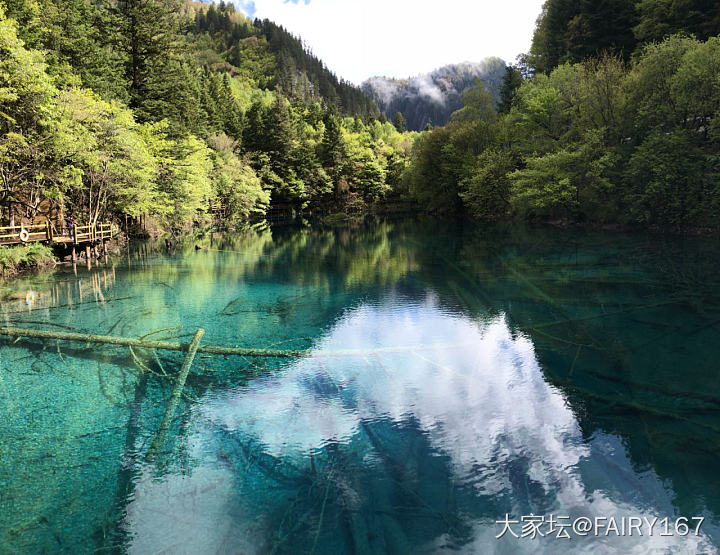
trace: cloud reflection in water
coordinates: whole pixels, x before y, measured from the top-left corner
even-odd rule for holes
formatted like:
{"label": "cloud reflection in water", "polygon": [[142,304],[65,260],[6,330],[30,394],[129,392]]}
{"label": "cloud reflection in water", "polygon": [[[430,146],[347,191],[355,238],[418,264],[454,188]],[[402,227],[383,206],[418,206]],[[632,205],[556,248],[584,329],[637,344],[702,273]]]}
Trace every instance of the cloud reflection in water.
{"label": "cloud reflection in water", "polygon": [[[315,347],[315,354],[297,361],[276,374],[255,379],[246,386],[212,393],[193,409],[187,450],[198,465],[187,472],[152,480],[148,471],[138,484],[125,521],[134,538],[131,552],[179,551],[198,554],[237,551],[260,553],[267,548],[274,523],[262,515],[280,514],[289,497],[273,493],[273,484],[250,479],[249,460],[239,463],[250,448],[301,473],[315,471],[315,461],[340,449],[356,468],[369,467],[369,477],[382,475],[382,457],[372,440],[374,425],[389,427],[400,445],[404,434],[420,434],[428,444],[433,457],[443,461],[437,481],[450,481],[462,492],[455,515],[467,531],[462,541],[451,541],[445,533],[426,537],[410,536],[413,551],[435,553],[450,550],[471,553],[556,553],[560,548],[589,553],[647,553],[656,548],[677,553],[716,552],[702,537],[661,537],[625,538],[607,537],[563,539],[494,539],[501,529],[495,522],[507,512],[515,515],[548,514],[579,516],[652,516],[676,518],[670,496],[653,472],[638,473],[633,469],[618,438],[598,433],[587,440],[561,392],[546,382],[529,338],[511,331],[502,316],[476,322],[441,308],[431,294],[422,303],[390,297],[378,305],[364,305],[347,312]],[[371,484],[365,492],[352,478],[335,475],[334,488],[360,512],[371,502]],[[223,437],[242,441],[246,451],[223,451]],[[365,353],[339,357],[332,353],[358,349]],[[445,499],[427,500],[440,508]],[[308,519],[308,527],[317,526],[317,517]],[[311,545],[300,545],[295,547],[309,553]],[[320,541],[316,553],[328,552]],[[424,461],[407,463],[421,469]]]}

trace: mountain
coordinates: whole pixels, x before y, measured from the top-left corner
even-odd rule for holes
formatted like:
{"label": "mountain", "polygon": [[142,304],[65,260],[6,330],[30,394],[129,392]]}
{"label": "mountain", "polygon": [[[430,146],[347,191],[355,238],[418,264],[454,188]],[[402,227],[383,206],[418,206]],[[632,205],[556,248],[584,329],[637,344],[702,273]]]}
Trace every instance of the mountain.
{"label": "mountain", "polygon": [[308,51],[302,40],[268,19],[253,21],[236,11],[232,3],[185,2],[185,11],[191,23],[188,30],[195,38],[197,49],[202,52],[200,61],[215,70],[238,76],[260,88],[272,89],[278,87],[287,97],[305,100],[323,100],[336,106],[342,114],[376,118],[381,114],[374,102],[359,88],[339,78],[328,69],[321,60]]}
{"label": "mountain", "polygon": [[428,124],[433,126],[446,124],[452,113],[462,107],[462,92],[474,84],[475,79],[479,78],[495,99],[498,100],[506,65],[502,58],[492,57],[476,63],[468,62],[444,66],[429,73],[401,80],[383,77],[373,77],[362,83],[361,88],[369,97],[373,99],[383,113],[391,120],[397,112],[402,113],[409,129],[420,131]]}

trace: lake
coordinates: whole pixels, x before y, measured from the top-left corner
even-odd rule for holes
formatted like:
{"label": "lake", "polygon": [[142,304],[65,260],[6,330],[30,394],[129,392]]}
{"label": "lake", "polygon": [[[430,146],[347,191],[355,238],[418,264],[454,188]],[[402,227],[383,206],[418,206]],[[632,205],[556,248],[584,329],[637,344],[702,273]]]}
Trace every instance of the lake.
{"label": "lake", "polygon": [[[157,457],[148,457],[183,360],[182,352],[0,337],[0,553],[344,554],[465,553],[717,553],[720,542],[720,245],[716,238],[689,238],[502,225],[482,226],[411,217],[338,226],[258,226],[241,233],[206,238],[169,250],[151,243],[131,245],[121,256],[2,283],[1,325],[188,342],[197,328],[206,330],[201,344],[306,350],[303,355],[272,359],[198,354]],[[36,303],[26,307],[25,290],[36,291]],[[578,521],[593,524],[585,534]]]}

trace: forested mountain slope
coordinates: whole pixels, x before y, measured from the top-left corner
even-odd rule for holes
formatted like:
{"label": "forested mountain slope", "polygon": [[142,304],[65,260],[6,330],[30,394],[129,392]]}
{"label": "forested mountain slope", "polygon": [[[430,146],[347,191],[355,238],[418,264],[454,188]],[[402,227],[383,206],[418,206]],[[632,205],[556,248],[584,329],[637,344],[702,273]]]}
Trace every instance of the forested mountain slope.
{"label": "forested mountain slope", "polygon": [[577,62],[600,54],[605,51],[611,51],[627,61],[638,46],[662,40],[671,34],[680,33],[691,34],[703,41],[720,33],[720,3],[716,0],[608,0],[600,2],[593,0],[546,0],[536,26],[528,62],[536,71],[547,72],[565,62]]}
{"label": "forested mountain slope", "polygon": [[341,112],[348,115],[379,116],[379,109],[359,88],[336,77],[323,63],[305,48],[301,40],[267,19],[251,21],[235,10],[231,3],[208,4],[200,2],[189,2],[185,8],[191,21],[189,30],[194,36],[204,62],[210,62],[214,69],[229,71],[233,74],[241,75],[264,88],[280,88],[288,97],[306,100],[323,100],[338,107]]}
{"label": "forested mountain slope", "polygon": [[720,80],[720,2],[704,0],[607,0],[547,0],[537,21],[531,50],[519,66],[506,68],[498,114],[492,110],[493,98],[479,87],[465,96],[463,109],[455,113],[448,124],[421,135],[415,145],[405,181],[410,192],[422,205],[438,211],[467,211],[480,218],[499,219],[512,217],[543,221],[640,226],[675,229],[720,228]]}
{"label": "forested mountain slope", "polygon": [[462,92],[474,85],[475,80],[479,79],[495,99],[499,99],[499,92],[505,70],[505,62],[498,58],[488,58],[475,64],[468,62],[444,66],[428,73],[402,80],[382,77],[374,77],[367,80],[361,85],[363,91],[375,101],[380,109],[389,119],[393,119],[398,112],[402,114],[408,129],[420,131],[428,124],[432,126],[443,125],[448,122],[452,113],[463,106]]}
{"label": "forested mountain slope", "polygon": [[174,231],[211,223],[212,210],[223,215],[225,223],[240,223],[261,215],[274,203],[287,210],[352,211],[385,198],[398,182],[414,136],[377,120],[378,108],[361,90],[338,79],[302,46],[301,41],[270,21],[250,21],[224,2],[216,5],[178,0],[135,0],[99,2],[91,0],[8,0],[0,4],[0,225],[51,220],[61,227],[68,214],[87,224],[102,219],[150,219],[157,228]]}

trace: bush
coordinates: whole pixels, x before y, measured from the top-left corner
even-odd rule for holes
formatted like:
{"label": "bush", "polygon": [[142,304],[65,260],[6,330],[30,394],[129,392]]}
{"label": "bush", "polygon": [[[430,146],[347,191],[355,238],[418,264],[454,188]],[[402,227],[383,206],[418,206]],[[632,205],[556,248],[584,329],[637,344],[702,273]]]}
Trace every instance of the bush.
{"label": "bush", "polygon": [[4,273],[11,273],[23,269],[43,266],[52,263],[54,259],[53,253],[51,248],[41,243],[30,243],[32,244],[4,247],[0,246],[0,270]]}

